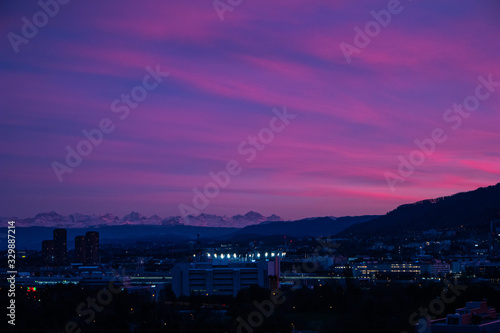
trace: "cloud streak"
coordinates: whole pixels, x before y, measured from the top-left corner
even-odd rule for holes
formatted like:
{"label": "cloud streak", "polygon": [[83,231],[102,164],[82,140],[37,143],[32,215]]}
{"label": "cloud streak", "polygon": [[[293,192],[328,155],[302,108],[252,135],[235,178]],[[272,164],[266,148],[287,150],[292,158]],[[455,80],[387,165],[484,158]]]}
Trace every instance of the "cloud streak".
{"label": "cloud streak", "polygon": [[[268,123],[271,108],[285,105],[301,117],[271,144],[210,204],[209,213],[232,214],[255,210],[267,215],[275,213],[289,219],[318,215],[382,214],[401,203],[468,190],[498,182],[498,133],[500,94],[494,94],[454,133],[394,194],[389,191],[382,173],[397,165],[398,156],[414,149],[414,139],[423,139],[436,127],[444,127],[442,113],[475,89],[477,76],[491,74],[500,81],[499,63],[500,55],[500,28],[490,13],[499,10],[494,0],[474,3],[440,2],[403,2],[405,9],[348,65],[338,45],[354,36],[353,28],[371,20],[370,10],[381,9],[386,4],[371,0],[359,7],[349,1],[288,1],[286,6],[260,1],[245,1],[221,22],[209,1],[122,4],[118,2],[70,2],[16,55],[5,35],[11,31],[21,33],[22,17],[34,14],[37,4],[8,3],[0,15],[2,40],[0,50],[1,87],[0,114],[2,214],[26,217],[42,211],[55,210],[61,213],[109,211],[117,215],[128,213],[131,208],[144,214],[178,215],[177,204],[190,198],[192,188],[205,185],[209,171],[222,169],[228,160],[238,157],[237,145]],[[82,139],[81,130],[94,128],[104,116],[117,122],[117,127],[63,183],[59,184],[49,164],[65,157],[65,145],[75,145]],[[110,109],[111,101],[133,88],[144,77],[144,67],[158,64],[172,75],[121,123]]]}

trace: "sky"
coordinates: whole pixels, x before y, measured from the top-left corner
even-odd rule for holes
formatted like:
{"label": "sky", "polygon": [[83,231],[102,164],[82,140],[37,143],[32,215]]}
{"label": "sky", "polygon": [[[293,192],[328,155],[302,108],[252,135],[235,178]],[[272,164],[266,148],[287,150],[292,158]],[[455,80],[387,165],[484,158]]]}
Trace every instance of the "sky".
{"label": "sky", "polygon": [[276,214],[286,219],[387,213],[401,204],[448,195],[498,183],[500,176],[500,23],[500,3],[495,0],[473,1],[383,1],[321,0],[295,1],[228,0],[212,1],[97,1],[61,0],[23,1],[5,0],[0,5],[0,188],[0,216],[30,217],[45,212],[125,215],[134,210],[146,215],[174,216],[190,213],[232,215],[255,211],[265,215]]}

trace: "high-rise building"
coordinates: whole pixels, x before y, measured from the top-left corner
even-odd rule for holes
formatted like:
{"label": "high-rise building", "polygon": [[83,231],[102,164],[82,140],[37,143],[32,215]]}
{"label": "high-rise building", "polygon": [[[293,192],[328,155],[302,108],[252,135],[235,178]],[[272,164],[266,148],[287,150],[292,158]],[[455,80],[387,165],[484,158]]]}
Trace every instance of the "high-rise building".
{"label": "high-rise building", "polygon": [[94,265],[99,263],[99,233],[94,231],[90,231],[86,233],[85,238],[86,247],[85,251],[86,259],[85,264],[88,265]]}
{"label": "high-rise building", "polygon": [[85,263],[86,261],[86,237],[84,236],[76,236],[75,239],[75,250],[76,262],[81,263]]}
{"label": "high-rise building", "polygon": [[67,260],[67,233],[66,229],[56,229],[53,231],[54,253],[54,264],[58,265],[62,265],[66,264]]}
{"label": "high-rise building", "polygon": [[54,262],[54,241],[52,240],[43,240],[42,243],[42,252],[43,260],[46,265],[52,265]]}
{"label": "high-rise building", "polygon": [[94,265],[99,264],[100,260],[99,255],[99,233],[94,231],[88,231],[85,236],[80,235],[75,237],[75,253],[76,261],[82,263],[86,265]]}

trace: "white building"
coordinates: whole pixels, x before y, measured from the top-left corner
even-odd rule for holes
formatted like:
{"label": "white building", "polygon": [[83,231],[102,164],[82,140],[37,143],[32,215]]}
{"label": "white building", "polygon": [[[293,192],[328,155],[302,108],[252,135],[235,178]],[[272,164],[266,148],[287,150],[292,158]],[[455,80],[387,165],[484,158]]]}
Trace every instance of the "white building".
{"label": "white building", "polygon": [[177,297],[182,296],[188,296],[193,294],[210,295],[231,295],[236,296],[240,289],[247,288],[253,285],[258,285],[262,287],[269,288],[269,273],[268,266],[274,267],[274,261],[242,262],[230,262],[226,260],[215,260],[211,262],[193,263],[184,263],[176,265],[173,269],[172,284],[172,288]]}

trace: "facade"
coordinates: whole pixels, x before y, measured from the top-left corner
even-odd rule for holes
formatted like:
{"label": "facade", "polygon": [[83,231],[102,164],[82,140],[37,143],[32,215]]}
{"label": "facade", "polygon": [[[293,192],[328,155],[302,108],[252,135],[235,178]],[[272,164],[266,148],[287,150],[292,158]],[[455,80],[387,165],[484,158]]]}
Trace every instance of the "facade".
{"label": "facade", "polygon": [[422,274],[427,273],[431,276],[436,277],[440,276],[442,277],[448,274],[452,271],[450,264],[446,262],[444,262],[440,260],[431,260],[430,262],[421,264],[421,272]]}
{"label": "facade", "polygon": [[268,270],[269,265],[278,266],[273,272],[279,273],[279,262],[271,261],[245,262],[230,262],[226,260],[215,260],[211,262],[197,263],[184,263],[176,265],[173,270],[172,285],[173,291],[177,297],[182,296],[188,296],[193,294],[210,295],[231,295],[236,296],[240,289],[247,288],[253,285],[269,288],[270,275]]}

